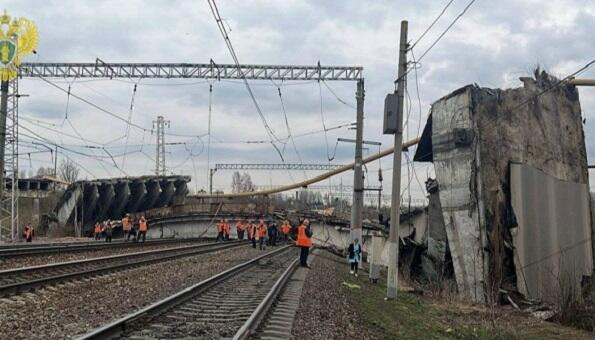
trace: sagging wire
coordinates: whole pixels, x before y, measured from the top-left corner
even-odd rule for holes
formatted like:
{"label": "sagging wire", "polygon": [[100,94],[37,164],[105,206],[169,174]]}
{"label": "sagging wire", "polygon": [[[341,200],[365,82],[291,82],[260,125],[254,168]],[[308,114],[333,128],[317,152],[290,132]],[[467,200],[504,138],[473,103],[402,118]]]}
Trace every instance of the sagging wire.
{"label": "sagging wire", "polygon": [[327,158],[328,162],[330,162],[335,159],[335,155],[334,154],[331,158],[330,153],[328,139],[328,131],[326,127],[324,114],[323,107],[323,103],[322,88],[320,84],[320,82],[318,82],[320,101],[320,111],[322,124],[325,138],[326,150]]}
{"label": "sagging wire", "polygon": [[[130,103],[128,122],[129,124],[126,125],[125,142],[124,152],[126,152],[128,147],[130,132],[130,122],[132,121],[132,117],[134,110],[135,97],[137,92],[137,88],[140,83],[142,79],[143,78],[139,78],[139,79],[134,85]],[[121,167],[123,171],[125,167],[125,165],[126,157],[124,156],[122,160]]]}
{"label": "sagging wire", "polygon": [[[278,93],[285,122],[288,135],[286,139],[283,148],[284,151],[287,141],[291,141],[292,146],[295,153],[300,163],[303,164],[303,160],[297,148],[289,122],[282,94],[281,87],[284,83],[280,83],[282,84],[277,86]],[[302,170],[304,178],[308,178],[305,170]],[[276,85],[273,80],[271,78],[271,82]],[[291,178],[291,173],[290,176]]]}
{"label": "sagging wire", "polygon": [[263,125],[269,137],[271,144],[278,154],[282,161],[284,161],[283,155],[279,149],[275,144],[275,140],[281,142],[269,125],[259,105],[247,79],[241,67],[241,65],[232,44],[216,4],[214,0],[209,0],[208,3],[217,25],[220,32],[236,66],[239,77],[241,78],[260,117]]}
{"label": "sagging wire", "polygon": [[338,96],[334,90],[328,85],[326,81],[322,80],[321,80],[322,82],[328,90],[337,100],[338,101],[346,106],[351,108],[355,110],[357,108],[351,104],[350,104]]}

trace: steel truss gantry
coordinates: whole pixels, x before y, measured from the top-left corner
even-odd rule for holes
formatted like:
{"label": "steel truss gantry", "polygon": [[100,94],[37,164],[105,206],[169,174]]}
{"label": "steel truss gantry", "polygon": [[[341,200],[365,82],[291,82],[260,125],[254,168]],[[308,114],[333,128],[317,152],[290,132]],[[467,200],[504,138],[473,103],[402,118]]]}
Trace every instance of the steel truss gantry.
{"label": "steel truss gantry", "polygon": [[344,165],[318,164],[293,164],[287,163],[265,164],[245,164],[234,163],[230,164],[215,164],[215,170],[324,170],[328,171],[338,169]]}
{"label": "steel truss gantry", "polygon": [[156,78],[225,79],[283,80],[285,81],[294,80],[298,81],[303,80],[354,81],[363,79],[363,66],[332,66],[310,65],[243,65],[239,67],[234,64],[217,64],[213,62],[204,64],[184,63],[105,63],[98,60],[94,63],[22,63],[19,69],[19,77],[88,78]]}

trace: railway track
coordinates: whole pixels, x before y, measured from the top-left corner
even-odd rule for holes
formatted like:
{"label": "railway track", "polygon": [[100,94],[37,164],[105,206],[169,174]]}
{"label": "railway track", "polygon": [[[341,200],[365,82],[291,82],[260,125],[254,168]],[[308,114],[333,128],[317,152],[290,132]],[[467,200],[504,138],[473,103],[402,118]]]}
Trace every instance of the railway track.
{"label": "railway track", "polygon": [[[24,256],[35,256],[51,254],[78,252],[106,249],[128,247],[137,247],[142,245],[142,243],[135,242],[115,241],[111,243],[97,241],[93,242],[56,243],[36,244],[28,244],[16,245],[0,246],[0,260],[8,258]],[[170,239],[161,239],[147,240],[144,244],[151,245],[163,245],[188,242],[193,242],[205,240],[196,238],[180,239],[168,238]]]}
{"label": "railway track", "polygon": [[230,242],[228,243],[212,243],[153,250],[89,259],[73,261],[37,266],[12,269],[0,271],[0,296],[10,295],[55,283],[123,270],[139,266],[195,255],[241,246],[247,244],[240,242]]}
{"label": "railway track", "polygon": [[293,247],[286,246],[271,252],[257,257],[244,263],[240,264],[160,301],[95,330],[78,339],[169,339],[174,338],[195,339],[219,339],[224,338],[245,339],[255,330],[266,315],[269,309],[297,266],[297,258]]}

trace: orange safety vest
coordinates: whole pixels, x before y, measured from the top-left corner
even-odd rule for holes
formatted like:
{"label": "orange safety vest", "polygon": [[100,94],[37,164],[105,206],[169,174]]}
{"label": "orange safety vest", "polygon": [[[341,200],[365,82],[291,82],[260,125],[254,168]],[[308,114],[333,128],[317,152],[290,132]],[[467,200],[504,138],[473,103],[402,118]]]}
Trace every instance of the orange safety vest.
{"label": "orange safety vest", "polygon": [[304,225],[300,225],[297,230],[297,236],[296,245],[300,247],[312,247],[312,242],[311,238],[307,237],[306,232],[306,228]]}
{"label": "orange safety vest", "polygon": [[32,236],[32,233],[33,231],[31,227],[25,227],[24,230],[24,234],[26,239],[27,239]]}
{"label": "orange safety vest", "polygon": [[236,225],[236,229],[242,231],[240,230],[244,230],[244,226],[243,223],[239,222],[237,222]]}
{"label": "orange safety vest", "polygon": [[258,229],[258,236],[261,238],[266,237],[267,233],[267,227],[263,224],[261,224]]}
{"label": "orange safety vest", "polygon": [[230,232],[230,225],[228,223],[224,223],[223,226],[223,230],[225,234],[229,234]]}
{"label": "orange safety vest", "polygon": [[97,224],[96,222],[94,232],[97,234],[101,233],[101,226],[98,222]]}
{"label": "orange safety vest", "polygon": [[220,222],[222,223],[217,223],[217,231],[219,232],[223,232],[224,226],[223,228],[224,223]]}
{"label": "orange safety vest", "polygon": [[131,230],[131,226],[130,219],[126,217],[121,220],[123,229],[125,231],[129,231]]}
{"label": "orange safety vest", "polygon": [[146,220],[139,220],[139,231],[147,231],[148,227],[147,229],[147,224]]}
{"label": "orange safety vest", "polygon": [[288,224],[283,224],[281,228],[282,233],[286,235],[289,234],[290,230],[291,230],[291,226]]}

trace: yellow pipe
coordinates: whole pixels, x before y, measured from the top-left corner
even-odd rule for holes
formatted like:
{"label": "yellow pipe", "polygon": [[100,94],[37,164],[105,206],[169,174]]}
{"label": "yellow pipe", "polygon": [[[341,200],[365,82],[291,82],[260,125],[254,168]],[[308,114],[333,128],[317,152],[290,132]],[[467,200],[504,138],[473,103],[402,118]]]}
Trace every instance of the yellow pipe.
{"label": "yellow pipe", "polygon": [[[334,170],[322,174],[307,180],[273,189],[250,192],[233,193],[225,194],[207,194],[209,193],[201,194],[189,195],[189,197],[204,198],[233,198],[257,196],[268,195],[282,192],[304,187],[324,180],[340,173],[353,169],[355,163],[350,163]],[[389,155],[392,155],[394,151],[394,147],[363,159],[364,164],[368,163]],[[420,142],[420,137],[404,142],[403,143],[403,149],[406,149]]]}
{"label": "yellow pipe", "polygon": [[577,86],[595,86],[595,79],[591,78],[586,78],[580,79],[572,78],[568,80],[567,79],[566,83]]}

